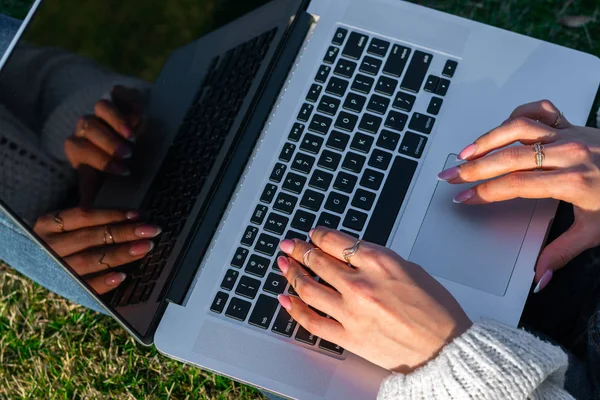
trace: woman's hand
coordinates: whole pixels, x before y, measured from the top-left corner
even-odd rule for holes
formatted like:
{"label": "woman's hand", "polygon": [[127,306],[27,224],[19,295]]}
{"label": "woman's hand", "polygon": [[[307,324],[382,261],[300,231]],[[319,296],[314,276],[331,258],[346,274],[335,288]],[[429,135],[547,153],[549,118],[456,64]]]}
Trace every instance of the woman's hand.
{"label": "woman's hand", "polygon": [[[280,268],[301,298],[280,295],[280,303],[300,325],[315,335],[332,342],[382,367],[399,372],[407,373],[426,363],[437,355],[444,345],[467,330],[471,326],[471,322],[459,305],[446,289],[420,267],[403,259],[387,248],[366,242],[361,242],[355,255],[350,258],[353,268],[343,261],[343,250],[354,246],[356,239],[343,233],[318,226],[310,234],[311,240],[317,248],[307,254],[312,245],[298,240],[283,240],[280,247],[290,258],[279,257],[277,261]],[[305,275],[307,271],[300,263],[304,262],[315,273],[331,285],[333,289]],[[328,314],[333,318],[322,317],[310,307]]]}
{"label": "woman's hand", "polygon": [[[561,268],[582,252],[600,244],[600,130],[572,125],[562,117],[558,109],[549,100],[519,106],[502,125],[479,138],[460,153],[459,158],[469,162],[442,172],[439,178],[454,184],[491,179],[457,195],[454,202],[469,204],[482,204],[518,198],[552,198],[573,204],[575,220],[572,226],[543,250],[537,262],[535,279],[538,283],[535,293],[544,288],[551,279],[553,271]],[[538,170],[532,145],[539,142],[543,144],[544,161],[542,170]],[[526,146],[507,146],[518,141]]]}
{"label": "woman's hand", "polygon": [[154,245],[150,239],[159,235],[161,231],[159,227],[139,222],[139,213],[132,211],[126,212],[115,210],[87,210],[79,208],[62,211],[53,215],[48,215],[40,217],[35,224],[34,231],[81,276],[93,274],[97,275],[87,281],[94,290],[102,294],[114,289],[125,280],[125,273],[111,272],[112,268],[129,263],[142,258],[153,249]]}

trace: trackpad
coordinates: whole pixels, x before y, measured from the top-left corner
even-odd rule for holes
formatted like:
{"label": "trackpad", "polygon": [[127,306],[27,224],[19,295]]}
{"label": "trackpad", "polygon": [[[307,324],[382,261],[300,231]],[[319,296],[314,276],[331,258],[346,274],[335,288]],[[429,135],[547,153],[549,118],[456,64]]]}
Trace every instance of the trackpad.
{"label": "trackpad", "polygon": [[[420,265],[431,274],[446,279],[499,296],[504,296],[534,210],[536,202],[531,200],[518,199],[500,203],[473,206],[452,203],[453,198],[460,192],[473,186],[473,184],[453,185],[439,181],[409,259]],[[447,160],[445,169],[456,165],[456,155],[451,154]]]}

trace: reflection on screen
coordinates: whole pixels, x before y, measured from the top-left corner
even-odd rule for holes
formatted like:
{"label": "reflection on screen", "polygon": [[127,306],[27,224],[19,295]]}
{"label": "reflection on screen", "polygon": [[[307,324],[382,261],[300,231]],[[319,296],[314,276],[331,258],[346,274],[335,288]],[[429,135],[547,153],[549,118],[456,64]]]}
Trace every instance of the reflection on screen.
{"label": "reflection on screen", "polygon": [[2,60],[4,54],[8,49],[23,22],[27,16],[35,0],[4,0],[0,5],[0,60]]}

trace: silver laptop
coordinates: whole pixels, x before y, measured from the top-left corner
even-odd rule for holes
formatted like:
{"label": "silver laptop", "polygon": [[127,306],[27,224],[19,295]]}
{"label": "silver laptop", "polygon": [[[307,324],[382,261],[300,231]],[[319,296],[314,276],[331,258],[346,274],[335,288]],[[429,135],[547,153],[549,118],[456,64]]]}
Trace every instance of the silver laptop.
{"label": "silver laptop", "polygon": [[164,229],[152,254],[125,268],[129,278],[115,291],[99,297],[108,311],[141,343],[154,345],[165,355],[287,397],[303,399],[374,399],[381,381],[389,373],[334,344],[310,334],[277,305],[277,294],[293,293],[275,264],[280,240],[287,238],[307,239],[308,230],[318,225],[339,229],[357,237],[387,246],[402,256],[423,266],[456,297],[471,319],[491,318],[516,326],[531,288],[534,266],[556,209],[556,202],[520,200],[478,207],[452,204],[452,197],[465,188],[437,181],[436,174],[456,163],[456,154],[477,137],[501,123],[520,104],[546,98],[553,100],[573,124],[585,124],[600,81],[600,62],[596,57],[401,1],[390,0],[275,0],[173,52],[153,86],[148,112],[148,129],[139,139],[130,177],[107,179],[95,204],[100,207],[138,208]]}

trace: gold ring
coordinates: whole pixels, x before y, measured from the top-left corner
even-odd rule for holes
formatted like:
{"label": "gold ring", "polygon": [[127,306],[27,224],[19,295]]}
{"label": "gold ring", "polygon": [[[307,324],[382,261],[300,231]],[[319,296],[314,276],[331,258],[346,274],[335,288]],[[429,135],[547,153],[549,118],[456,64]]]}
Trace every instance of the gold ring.
{"label": "gold ring", "polygon": [[345,261],[349,264],[350,264],[350,257],[354,256],[358,250],[358,248],[362,240],[357,240],[351,248],[347,248],[343,250],[342,255]]}
{"label": "gold ring", "polygon": [[63,211],[58,211],[53,217],[53,221],[57,224],[60,231],[60,232],[64,232],[64,222],[62,218],[60,217],[60,213]]}
{"label": "gold ring", "polygon": [[540,142],[533,144],[533,149],[535,152],[535,159],[536,165],[538,170],[541,170],[545,159],[545,155],[543,151],[544,150],[544,146]]}
{"label": "gold ring", "polygon": [[[114,238],[111,231],[110,225],[106,224],[108,225],[105,225],[104,238],[104,244],[114,244],[115,242]],[[108,236],[108,241],[107,239]]]}
{"label": "gold ring", "polygon": [[309,249],[304,253],[302,258],[303,264],[305,267],[310,268],[308,264],[308,257],[312,251],[317,250],[317,248],[315,247]]}
{"label": "gold ring", "polygon": [[299,273],[294,277],[292,286],[295,290],[296,286],[296,280],[303,277],[310,276],[310,274],[306,273]]}
{"label": "gold ring", "polygon": [[104,259],[106,255],[106,251],[104,248],[102,251],[102,255],[99,261],[98,262],[99,265],[102,265],[106,267],[106,269],[110,269],[111,268],[110,265],[104,262]]}
{"label": "gold ring", "polygon": [[561,110],[560,112],[559,110],[559,114],[556,119],[553,125],[551,126],[554,128],[558,127],[564,120],[564,115]]}

